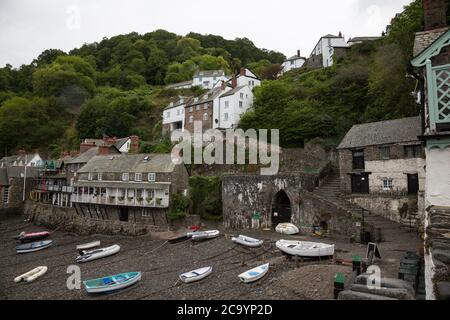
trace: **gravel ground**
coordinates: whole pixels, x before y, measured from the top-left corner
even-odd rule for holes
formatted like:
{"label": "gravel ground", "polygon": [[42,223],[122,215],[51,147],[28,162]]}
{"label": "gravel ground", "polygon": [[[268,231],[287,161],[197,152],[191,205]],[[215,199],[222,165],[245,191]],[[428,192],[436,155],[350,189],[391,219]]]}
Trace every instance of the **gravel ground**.
{"label": "gravel ground", "polygon": [[[138,237],[106,236],[102,235],[80,236],[60,231],[53,231],[52,238],[55,242],[52,247],[38,252],[18,255],[15,251],[16,241],[11,238],[22,231],[42,231],[42,229],[27,223],[20,219],[12,219],[0,222],[0,266],[2,273],[0,280],[0,299],[187,299],[200,300],[217,299],[221,300],[232,299],[333,299],[333,278],[338,271],[350,276],[352,267],[335,265],[331,260],[300,262],[298,267],[293,259],[288,259],[275,248],[275,241],[283,237],[273,232],[242,232],[248,235],[267,240],[263,248],[251,249],[240,247],[233,244],[229,238],[240,233],[223,231],[221,237],[197,244],[187,242],[171,245],[164,240],[174,234],[155,234]],[[80,265],[82,280],[89,279],[131,271],[142,271],[142,279],[138,284],[119,292],[107,295],[89,295],[83,290],[67,290],[66,283],[68,276],[67,267],[74,264],[76,254],[75,245],[89,242],[101,239],[102,247],[120,243],[121,250],[117,255]],[[416,251],[418,244],[415,234],[401,230],[391,230],[390,235],[380,246],[382,260],[377,262],[385,276],[396,277],[399,262],[406,251]],[[337,259],[348,259],[357,254],[365,256],[366,246],[350,244],[346,238],[335,237],[319,240],[304,236],[287,237],[283,239],[312,240],[336,244]],[[271,262],[269,274],[254,284],[242,284],[236,275],[265,262]],[[213,272],[207,279],[190,285],[182,284],[178,281],[178,274],[205,266],[213,266]],[[48,273],[33,283],[13,283],[15,277],[41,265],[49,266]],[[218,227],[210,224],[210,228]]]}

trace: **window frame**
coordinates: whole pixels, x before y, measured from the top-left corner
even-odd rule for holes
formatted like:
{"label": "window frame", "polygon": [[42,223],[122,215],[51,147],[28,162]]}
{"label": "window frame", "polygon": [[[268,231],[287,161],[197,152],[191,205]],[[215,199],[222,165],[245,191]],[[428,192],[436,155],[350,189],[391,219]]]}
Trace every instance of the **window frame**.
{"label": "window frame", "polygon": [[152,173],[148,173],[148,177],[147,178],[148,182],[156,182],[156,173],[150,172]]}
{"label": "window frame", "polygon": [[128,172],[124,172],[123,174],[122,172],[122,178],[121,176],[122,181],[126,182],[129,181],[130,175]]}

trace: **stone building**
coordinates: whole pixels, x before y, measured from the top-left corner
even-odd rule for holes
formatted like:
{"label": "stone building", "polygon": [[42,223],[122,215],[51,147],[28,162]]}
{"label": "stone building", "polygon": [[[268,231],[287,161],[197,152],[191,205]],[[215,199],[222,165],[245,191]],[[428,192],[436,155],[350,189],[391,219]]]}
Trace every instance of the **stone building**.
{"label": "stone building", "polygon": [[38,178],[39,169],[35,167],[16,166],[0,167],[0,208],[18,208],[22,206],[24,202],[24,198],[29,200],[30,192],[32,191],[34,179]]}
{"label": "stone building", "polygon": [[412,117],[402,119],[356,125],[348,132],[338,147],[339,159],[339,168],[342,191],[347,197],[347,199],[363,208],[397,222],[407,222],[407,218],[416,218],[418,210],[418,198],[422,199],[425,187],[424,158],[424,153],[419,137],[421,133],[421,117]]}
{"label": "stone building", "polygon": [[97,219],[116,220],[127,222],[139,222],[158,225],[167,223],[167,217],[172,205],[172,196],[176,193],[187,194],[188,182],[188,174],[184,165],[174,165],[169,154],[122,154],[120,155],[102,155],[93,157],[78,172],[77,179],[74,184],[74,190],[71,201],[79,214]]}
{"label": "stone building", "polygon": [[425,144],[426,160],[425,210],[422,211],[425,216],[425,275],[427,299],[441,299],[448,300],[450,296],[450,168],[450,31],[446,21],[450,8],[447,0],[423,0],[425,30],[416,34],[414,49],[414,58],[411,63],[416,69],[417,77],[421,84],[421,98],[424,117],[422,139]]}

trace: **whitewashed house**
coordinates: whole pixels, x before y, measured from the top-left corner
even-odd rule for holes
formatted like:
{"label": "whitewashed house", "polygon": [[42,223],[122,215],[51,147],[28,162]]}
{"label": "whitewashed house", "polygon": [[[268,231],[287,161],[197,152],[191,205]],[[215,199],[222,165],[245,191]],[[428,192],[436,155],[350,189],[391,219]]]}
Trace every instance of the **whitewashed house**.
{"label": "whitewashed house", "polygon": [[314,61],[314,65],[318,67],[328,67],[334,65],[335,54],[341,52],[349,47],[347,43],[341,33],[337,36],[329,34],[320,38],[320,39],[311,53],[310,57],[309,59]]}
{"label": "whitewashed house", "polygon": [[214,111],[218,116],[214,118],[220,121],[214,123],[214,128],[224,129],[235,128],[238,124],[240,120],[242,114],[246,112],[252,105],[253,101],[253,93],[249,85],[244,85],[242,86],[237,86],[229,91],[226,92],[220,96],[217,110]]}
{"label": "whitewashed house", "polygon": [[201,87],[205,89],[213,89],[215,85],[216,84],[221,81],[226,81],[229,79],[228,78],[223,70],[207,70],[203,71],[197,71],[194,75],[193,79],[192,86],[197,86]]}
{"label": "whitewashed house", "polygon": [[282,74],[286,73],[292,70],[301,68],[305,63],[306,62],[306,58],[302,57],[300,54],[300,50],[298,50],[296,55],[293,56],[288,59],[282,63],[281,68],[282,68],[281,73]]}
{"label": "whitewashed house", "polygon": [[185,114],[185,108],[191,97],[179,96],[177,100],[172,102],[164,109],[163,114],[163,135],[167,135],[175,130],[180,129],[184,130]]}
{"label": "whitewashed house", "polygon": [[[239,73],[238,73],[233,77],[227,81],[229,85],[233,87],[233,88],[237,86],[249,86],[252,91],[255,87],[261,86],[261,79],[258,78],[253,72],[246,68],[241,68]],[[233,84],[233,79],[237,80],[236,81],[234,85]]]}
{"label": "whitewashed house", "polygon": [[27,154],[23,151],[19,151],[19,153],[20,154],[7,157],[0,159],[0,167],[21,167],[25,166],[30,167],[36,167],[43,166],[44,162],[43,160],[38,153],[31,154]]}

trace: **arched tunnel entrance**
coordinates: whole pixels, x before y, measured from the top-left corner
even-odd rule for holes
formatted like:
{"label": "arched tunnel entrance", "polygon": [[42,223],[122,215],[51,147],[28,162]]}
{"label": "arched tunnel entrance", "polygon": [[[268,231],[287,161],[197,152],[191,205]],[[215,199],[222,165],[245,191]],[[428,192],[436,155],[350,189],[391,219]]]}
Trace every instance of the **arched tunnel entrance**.
{"label": "arched tunnel entrance", "polygon": [[274,201],[272,207],[272,226],[275,226],[281,223],[291,223],[292,213],[292,209],[290,200],[285,191],[281,189],[275,196]]}

